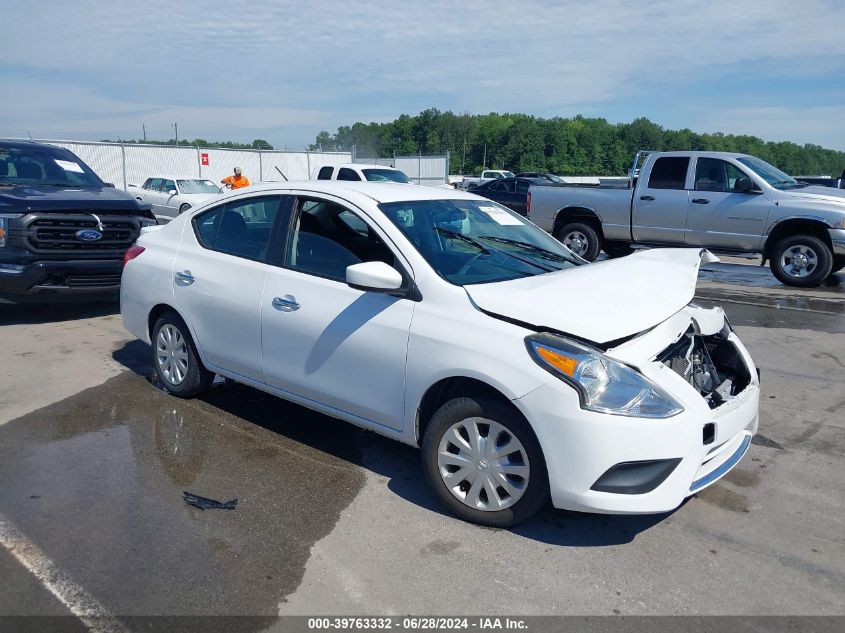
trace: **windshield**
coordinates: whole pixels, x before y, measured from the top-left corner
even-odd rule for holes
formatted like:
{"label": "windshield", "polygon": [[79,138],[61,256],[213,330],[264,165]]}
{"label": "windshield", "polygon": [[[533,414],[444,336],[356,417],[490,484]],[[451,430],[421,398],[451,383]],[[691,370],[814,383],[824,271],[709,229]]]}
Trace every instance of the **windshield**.
{"label": "windshield", "polygon": [[404,173],[395,169],[363,169],[362,171],[367,181],[382,182],[387,182],[410,183],[410,181]]}
{"label": "windshield", "polygon": [[22,148],[0,146],[0,185],[43,185],[77,187],[102,187],[103,183],[90,169],[75,156],[68,151],[37,146]]}
{"label": "windshield", "polygon": [[189,179],[191,180],[177,180],[179,191],[184,194],[222,193],[222,190],[209,180]]}
{"label": "windshield", "polygon": [[413,244],[437,273],[451,283],[458,285],[495,282],[543,274],[577,265],[576,259],[563,245],[543,231],[508,209],[491,201],[469,200],[423,200],[405,202],[383,203],[378,206]]}
{"label": "windshield", "polygon": [[545,177],[548,180],[554,183],[564,183],[563,179],[555,175],[551,174],[546,174]]}
{"label": "windshield", "polygon": [[738,157],[738,161],[752,170],[774,188],[781,189],[785,189],[805,186],[800,183],[785,173],[775,167],[760,159],[755,157]]}

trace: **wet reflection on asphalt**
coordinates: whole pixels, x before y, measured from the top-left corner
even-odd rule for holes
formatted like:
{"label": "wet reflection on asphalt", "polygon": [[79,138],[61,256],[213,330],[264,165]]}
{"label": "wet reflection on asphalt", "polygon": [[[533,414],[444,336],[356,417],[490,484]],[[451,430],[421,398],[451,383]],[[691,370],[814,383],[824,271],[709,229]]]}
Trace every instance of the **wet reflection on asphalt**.
{"label": "wet reflection on asphalt", "polygon": [[[75,580],[121,615],[147,614],[151,604],[161,614],[275,614],[279,599],[294,590],[299,583],[312,545],[330,531],[364,483],[353,427],[238,385],[213,390],[206,400],[181,401],[164,394],[139,375],[128,372],[95,387],[0,427],[0,514],[5,515],[65,569],[73,569]],[[183,490],[218,499],[239,498],[235,511],[202,511],[183,503]],[[284,427],[286,435],[272,431]]]}

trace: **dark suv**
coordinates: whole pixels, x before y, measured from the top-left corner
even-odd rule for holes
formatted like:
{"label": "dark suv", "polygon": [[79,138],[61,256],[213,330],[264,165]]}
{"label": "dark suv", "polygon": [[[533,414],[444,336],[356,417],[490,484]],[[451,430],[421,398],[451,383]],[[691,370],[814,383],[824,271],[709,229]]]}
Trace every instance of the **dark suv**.
{"label": "dark suv", "polygon": [[62,295],[114,295],[119,290],[123,255],[139,235],[142,227],[157,223],[148,205],[143,205],[130,195],[103,181],[71,151],[57,147],[33,142],[0,140],[0,302],[19,302]]}

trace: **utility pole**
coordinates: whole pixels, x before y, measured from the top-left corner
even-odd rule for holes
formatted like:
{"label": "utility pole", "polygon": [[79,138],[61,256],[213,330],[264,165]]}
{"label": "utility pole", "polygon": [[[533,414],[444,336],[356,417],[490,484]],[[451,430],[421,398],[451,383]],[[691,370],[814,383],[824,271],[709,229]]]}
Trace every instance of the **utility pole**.
{"label": "utility pole", "polygon": [[146,144],[146,133],[145,126],[146,125],[142,124],[143,138],[143,139]]}
{"label": "utility pole", "polygon": [[485,142],[484,146],[483,163],[483,169],[486,170],[486,163],[487,149],[487,145]]}
{"label": "utility pole", "polygon": [[174,125],[175,141],[175,143],[178,147],[178,123],[175,122]]}

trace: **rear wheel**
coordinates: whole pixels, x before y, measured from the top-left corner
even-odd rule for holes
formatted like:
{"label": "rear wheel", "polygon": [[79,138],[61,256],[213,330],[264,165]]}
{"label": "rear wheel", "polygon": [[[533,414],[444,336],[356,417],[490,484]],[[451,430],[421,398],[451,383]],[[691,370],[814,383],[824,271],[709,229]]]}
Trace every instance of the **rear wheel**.
{"label": "rear wheel", "polygon": [[527,519],[542,507],[548,496],[548,480],[541,448],[529,426],[519,413],[506,405],[489,399],[463,397],[449,400],[434,414],[426,430],[422,445],[423,466],[429,481],[440,500],[457,516],[470,522],[493,527],[509,527]]}
{"label": "rear wheel", "polygon": [[206,369],[202,364],[187,327],[179,315],[174,312],[166,312],[159,317],[153,329],[153,361],[155,369],[165,390],[175,396],[185,398],[193,397],[209,388],[215,375]]}
{"label": "rear wheel", "polygon": [[600,246],[600,239],[595,229],[588,224],[581,222],[571,222],[561,226],[555,233],[555,237],[572,251],[587,261],[594,261],[599,254]]}
{"label": "rear wheel", "polygon": [[771,269],[775,277],[786,285],[801,287],[810,287],[817,286],[830,275],[833,267],[833,257],[830,247],[823,241],[814,235],[798,235],[788,237],[777,243],[772,253],[771,262]]}

